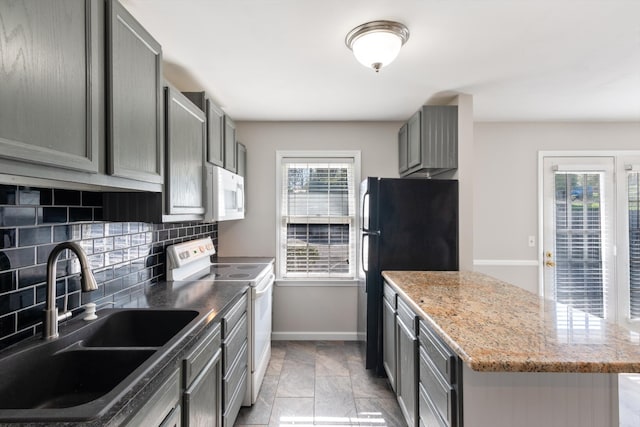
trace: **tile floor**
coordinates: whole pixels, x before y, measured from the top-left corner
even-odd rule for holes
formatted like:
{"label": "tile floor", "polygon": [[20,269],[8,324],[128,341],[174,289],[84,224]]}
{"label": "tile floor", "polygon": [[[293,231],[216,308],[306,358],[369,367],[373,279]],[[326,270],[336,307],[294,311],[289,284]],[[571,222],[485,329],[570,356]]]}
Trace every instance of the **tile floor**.
{"label": "tile floor", "polygon": [[361,426],[406,427],[394,395],[385,378],[374,377],[366,370],[357,342],[325,341],[273,341],[272,346],[272,357],[256,403],[251,408],[242,408],[234,427],[281,426],[315,426],[348,427]]}

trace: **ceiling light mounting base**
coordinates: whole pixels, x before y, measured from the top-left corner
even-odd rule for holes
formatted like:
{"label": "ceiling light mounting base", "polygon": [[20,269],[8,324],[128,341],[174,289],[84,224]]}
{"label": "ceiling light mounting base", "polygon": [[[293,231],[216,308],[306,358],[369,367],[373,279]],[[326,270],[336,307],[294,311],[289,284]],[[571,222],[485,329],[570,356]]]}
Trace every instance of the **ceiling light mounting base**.
{"label": "ceiling light mounting base", "polygon": [[373,69],[377,72],[383,67],[392,62],[398,54],[401,48],[407,41],[409,37],[409,29],[403,24],[398,22],[386,20],[378,20],[362,24],[352,29],[345,38],[345,43],[348,48],[352,50],[357,60],[364,65]]}

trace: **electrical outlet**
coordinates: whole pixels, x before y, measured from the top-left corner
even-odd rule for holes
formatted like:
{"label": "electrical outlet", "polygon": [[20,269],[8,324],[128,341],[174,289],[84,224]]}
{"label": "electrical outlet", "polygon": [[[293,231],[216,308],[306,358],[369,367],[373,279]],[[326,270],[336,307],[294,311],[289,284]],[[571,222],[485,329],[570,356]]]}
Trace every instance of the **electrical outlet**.
{"label": "electrical outlet", "polygon": [[529,236],[528,237],[528,246],[531,247],[535,247],[536,243],[536,241],[535,236],[531,235]]}

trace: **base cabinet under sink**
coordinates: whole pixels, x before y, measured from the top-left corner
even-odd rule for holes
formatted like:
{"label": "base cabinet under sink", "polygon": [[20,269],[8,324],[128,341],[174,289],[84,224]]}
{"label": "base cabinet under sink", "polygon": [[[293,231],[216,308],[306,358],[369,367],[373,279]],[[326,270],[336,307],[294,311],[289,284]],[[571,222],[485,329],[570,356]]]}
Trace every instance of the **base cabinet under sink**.
{"label": "base cabinet under sink", "polygon": [[176,369],[151,397],[148,401],[130,420],[125,423],[125,427],[148,426],[159,426],[163,427],[170,426],[180,426],[179,419],[177,423],[171,423],[180,412],[179,398],[180,396],[180,370]]}
{"label": "base cabinet under sink", "polygon": [[221,338],[220,327],[218,323],[208,335],[199,342],[183,361],[183,382],[184,390],[182,400],[182,426],[186,427],[193,426],[200,426],[219,427],[221,423],[221,408],[222,404],[221,397]]}

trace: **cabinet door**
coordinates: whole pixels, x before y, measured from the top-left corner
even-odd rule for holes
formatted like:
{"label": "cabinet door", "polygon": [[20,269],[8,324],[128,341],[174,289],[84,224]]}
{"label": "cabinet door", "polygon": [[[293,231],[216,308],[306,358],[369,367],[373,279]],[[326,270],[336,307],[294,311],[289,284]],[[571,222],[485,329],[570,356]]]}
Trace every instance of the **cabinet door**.
{"label": "cabinet door", "polygon": [[99,76],[98,5],[97,0],[63,0],[57,1],[20,0],[16,1],[3,1],[0,10],[0,139],[0,156],[8,158],[80,171],[97,172],[99,161],[98,149],[99,131]]}
{"label": "cabinet door", "polygon": [[225,155],[224,168],[230,171],[235,173],[237,169],[236,156],[236,145],[235,124],[232,119],[225,115],[225,130],[224,135]]}
{"label": "cabinet door", "polygon": [[224,168],[224,114],[222,110],[209,99],[207,98],[206,103],[207,107],[207,129],[208,133],[207,144],[207,158],[208,162]]}
{"label": "cabinet door", "polygon": [[125,427],[154,426],[161,426],[170,418],[178,404],[180,397],[180,370],[176,369],[164,383],[157,388],[151,395],[146,403],[131,416],[133,417],[124,424]]}
{"label": "cabinet door", "polygon": [[194,381],[185,391],[183,396],[184,420],[184,427],[197,426],[219,427],[221,424],[221,399],[220,386],[221,382],[220,373],[220,357],[218,356],[212,359]]}
{"label": "cabinet door", "polygon": [[397,366],[401,367],[398,371],[396,389],[398,402],[409,427],[417,427],[417,422],[416,411],[417,407],[416,402],[418,377],[416,368],[417,366],[417,340],[414,334],[407,327],[403,322],[397,319],[397,338],[398,342],[397,351]]}
{"label": "cabinet door", "polygon": [[108,105],[108,132],[109,174],[121,177],[162,184],[162,72],[161,65],[162,59],[161,46],[127,11],[117,0],[108,0],[108,86],[109,90]]}
{"label": "cabinet door", "polygon": [[165,419],[160,425],[160,427],[182,427],[181,419],[182,421],[181,405],[177,405],[172,411]]}
{"label": "cabinet door", "polygon": [[407,170],[420,165],[422,161],[422,154],[421,150],[422,144],[421,125],[422,119],[421,121],[422,112],[418,110],[409,120],[407,124],[408,151],[407,152]]}
{"label": "cabinet door", "polygon": [[391,386],[394,391],[396,391],[396,346],[397,346],[396,337],[395,311],[389,302],[383,298],[383,365],[388,377]]}
{"label": "cabinet door", "polygon": [[246,156],[247,150],[244,144],[237,142],[237,174],[245,178],[245,188],[246,186]]}
{"label": "cabinet door", "polygon": [[399,166],[399,173],[401,174],[408,169],[408,140],[407,125],[406,123],[399,129],[398,140],[398,144]]}
{"label": "cabinet door", "polygon": [[167,156],[165,197],[167,214],[204,214],[203,185],[203,150],[206,133],[206,123],[204,113],[178,91],[170,87],[166,87],[166,148]]}

